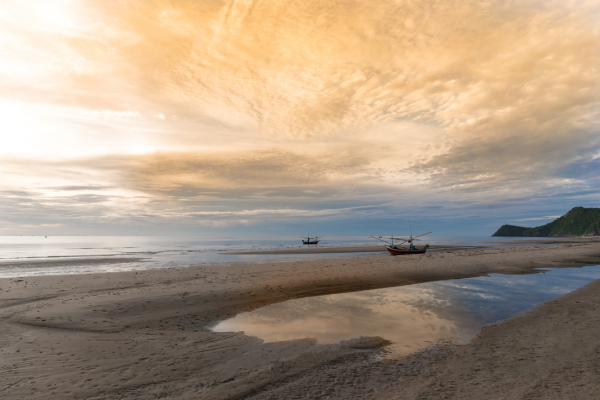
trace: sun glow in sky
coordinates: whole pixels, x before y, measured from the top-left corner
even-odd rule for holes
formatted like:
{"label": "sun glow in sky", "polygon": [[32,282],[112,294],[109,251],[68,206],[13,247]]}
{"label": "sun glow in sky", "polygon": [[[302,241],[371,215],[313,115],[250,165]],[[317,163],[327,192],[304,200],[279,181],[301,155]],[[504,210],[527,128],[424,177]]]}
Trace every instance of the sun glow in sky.
{"label": "sun glow in sky", "polygon": [[501,223],[544,223],[576,206],[598,206],[600,154],[600,1],[468,1],[396,0],[368,1],[139,0],[107,1],[96,0],[4,1],[0,6],[0,234],[96,234],[241,232],[263,234],[311,230],[334,234],[373,234],[402,225],[409,218],[440,233],[491,234]]}

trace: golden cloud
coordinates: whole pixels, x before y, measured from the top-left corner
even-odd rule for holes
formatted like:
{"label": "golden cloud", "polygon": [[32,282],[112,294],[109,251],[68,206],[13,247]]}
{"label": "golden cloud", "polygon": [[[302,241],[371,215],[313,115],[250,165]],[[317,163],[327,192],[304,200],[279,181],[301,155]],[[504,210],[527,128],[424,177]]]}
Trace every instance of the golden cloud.
{"label": "golden cloud", "polygon": [[[69,130],[83,153],[88,137],[104,138],[105,148],[117,153],[164,149],[162,153],[146,155],[124,164],[137,189],[167,191],[182,187],[257,187],[329,185],[339,182],[382,179],[388,174],[414,174],[418,180],[450,185],[481,185],[546,178],[579,157],[582,150],[599,144],[593,135],[599,121],[600,39],[595,19],[600,8],[598,1],[451,1],[338,1],[167,0],[88,1],[75,3],[64,0],[30,17],[21,1],[6,2],[0,9],[0,41],[3,58],[0,81],[7,99],[55,105],[91,110],[78,125],[66,123],[54,131]],[[49,112],[35,128],[67,117]],[[45,141],[48,151],[56,151],[65,144]],[[145,146],[130,145],[151,138]],[[120,139],[135,129],[132,139]],[[410,135],[401,128],[411,125]],[[103,117],[102,124],[90,120]]]}
{"label": "golden cloud", "polygon": [[131,158],[132,178],[137,188],[142,190],[161,191],[174,191],[179,188],[192,188],[208,190],[225,190],[235,188],[244,188],[263,189],[275,187],[300,187],[337,186],[353,181],[358,181],[366,179],[377,179],[379,172],[376,168],[372,168],[370,159],[353,152],[341,151],[335,154],[326,154],[318,156],[312,156],[275,149],[265,151],[230,152],[220,153],[176,152],[172,153],[160,152]]}
{"label": "golden cloud", "polygon": [[580,109],[598,100],[599,37],[590,20],[585,16],[591,6],[579,3],[550,2],[543,6],[524,1],[519,3],[455,1],[441,3],[432,1],[408,2],[382,1],[375,7],[371,2],[337,1],[282,2],[233,0],[225,3],[178,1],[130,2],[105,8],[105,12],[118,18],[123,36],[135,38],[121,48],[121,55],[133,69],[143,76],[144,90],[168,95],[171,101],[221,119],[249,118],[259,124],[263,133],[279,136],[312,137],[358,130],[388,121],[403,119],[436,123],[456,135],[505,135],[508,130],[536,125],[534,131],[543,131],[546,125],[566,129],[589,123],[589,114]]}

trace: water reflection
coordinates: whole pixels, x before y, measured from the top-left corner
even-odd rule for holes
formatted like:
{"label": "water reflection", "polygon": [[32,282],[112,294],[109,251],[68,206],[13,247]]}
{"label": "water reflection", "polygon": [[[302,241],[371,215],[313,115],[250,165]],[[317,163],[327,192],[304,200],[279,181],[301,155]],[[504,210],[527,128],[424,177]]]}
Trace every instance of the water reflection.
{"label": "water reflection", "polygon": [[538,274],[512,276],[493,274],[489,277],[472,278],[358,292],[298,299],[268,306],[249,313],[243,313],[216,326],[213,331],[244,331],[249,335],[256,336],[266,341],[276,341],[305,338],[315,338],[321,343],[331,343],[358,336],[380,336],[395,343],[390,348],[392,356],[405,355],[432,342],[442,339],[451,339],[458,343],[467,343],[486,324],[513,316],[518,313],[532,308],[542,302],[576,289],[600,277],[600,266],[575,269],[550,269]]}

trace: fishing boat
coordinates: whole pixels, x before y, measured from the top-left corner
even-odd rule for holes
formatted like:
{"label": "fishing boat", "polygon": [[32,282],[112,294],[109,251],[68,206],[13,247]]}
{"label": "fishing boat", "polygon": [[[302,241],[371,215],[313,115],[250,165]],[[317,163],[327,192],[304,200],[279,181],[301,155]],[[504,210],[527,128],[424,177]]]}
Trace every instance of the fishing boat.
{"label": "fishing boat", "polygon": [[430,247],[427,244],[424,248],[420,249],[415,249],[417,248],[411,249],[402,249],[388,245],[387,244],[386,248],[390,253],[394,255],[415,254],[425,254],[427,250]]}
{"label": "fishing boat", "polygon": [[[393,235],[389,237],[376,236],[371,236],[369,237],[386,243],[385,247],[391,255],[395,255],[418,254],[425,254],[429,247],[428,243],[423,248],[418,248],[414,246],[414,241],[420,241],[419,237],[432,233],[433,232],[429,232],[416,236],[412,237],[412,228],[409,221],[410,231],[410,236],[406,237],[394,237]],[[408,243],[408,248],[399,246],[405,243]],[[400,242],[394,243],[395,240]]]}
{"label": "fishing boat", "polygon": [[[304,245],[317,245],[323,236],[320,236],[310,237],[308,234],[307,237],[300,237],[303,239],[302,241]],[[304,240],[305,239],[307,240]]]}

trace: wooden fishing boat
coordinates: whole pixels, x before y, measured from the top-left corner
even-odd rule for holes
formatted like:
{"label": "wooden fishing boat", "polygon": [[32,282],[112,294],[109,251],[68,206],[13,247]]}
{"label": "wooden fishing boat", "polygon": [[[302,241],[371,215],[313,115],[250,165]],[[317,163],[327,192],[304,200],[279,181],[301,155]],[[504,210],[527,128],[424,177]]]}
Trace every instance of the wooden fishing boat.
{"label": "wooden fishing boat", "polygon": [[[393,237],[395,236],[385,237],[380,236],[378,237],[370,236],[370,237],[388,244],[385,247],[391,255],[396,255],[419,254],[425,254],[429,248],[428,244],[423,247],[419,249],[414,246],[414,242],[422,239],[416,239],[422,236],[424,236],[432,232],[425,233],[417,236],[412,237],[412,228],[409,220],[410,233],[410,237]],[[409,247],[407,248],[399,247],[399,245],[404,243],[408,243]],[[402,242],[394,244],[394,240]]]}
{"label": "wooden fishing boat", "polygon": [[425,254],[427,250],[430,247],[427,244],[424,248],[420,249],[415,248],[413,249],[400,248],[395,246],[388,245],[386,246],[385,246],[389,253],[393,255],[419,254]]}
{"label": "wooden fishing boat", "polygon": [[313,244],[315,245],[319,243],[319,240],[302,240],[303,244],[308,245],[313,245]]}
{"label": "wooden fishing boat", "polygon": [[[317,245],[323,236],[320,236],[310,237],[308,234],[307,237],[300,237],[304,240],[302,240],[302,241],[304,245]],[[304,238],[305,238],[307,239],[305,241]]]}

